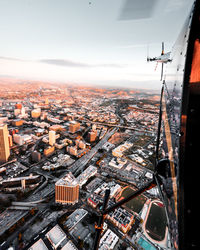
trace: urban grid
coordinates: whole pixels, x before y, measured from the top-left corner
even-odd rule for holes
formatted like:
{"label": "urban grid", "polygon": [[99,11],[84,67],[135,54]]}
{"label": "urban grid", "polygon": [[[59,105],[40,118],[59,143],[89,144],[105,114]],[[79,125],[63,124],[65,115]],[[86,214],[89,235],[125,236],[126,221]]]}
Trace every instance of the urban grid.
{"label": "urban grid", "polygon": [[[77,249],[92,249],[95,237],[95,226],[102,208],[105,190],[110,189],[110,195],[107,208],[126,197],[152,179],[153,177],[160,99],[159,94],[152,91],[82,86],[71,84],[52,83],[35,81],[23,81],[2,79],[0,97],[0,249],[60,249],[64,250]],[[170,249],[169,236],[164,205],[159,194],[157,187],[147,191],[106,215],[99,246],[99,250],[114,249],[151,249]]]}

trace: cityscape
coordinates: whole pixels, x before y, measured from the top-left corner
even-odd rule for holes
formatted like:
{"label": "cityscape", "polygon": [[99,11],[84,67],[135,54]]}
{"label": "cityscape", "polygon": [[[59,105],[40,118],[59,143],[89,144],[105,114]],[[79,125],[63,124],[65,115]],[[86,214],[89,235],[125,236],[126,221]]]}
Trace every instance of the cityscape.
{"label": "cityscape", "polygon": [[[93,249],[95,234],[95,227],[102,207],[106,188],[110,190],[110,195],[108,207],[126,197],[152,179],[153,175],[160,98],[159,93],[145,90],[108,87],[96,87],[59,83],[1,78],[0,109],[0,249]],[[155,187],[106,215],[100,242],[99,249],[103,250],[108,249],[170,249],[169,236],[164,205],[161,199],[157,188]]]}

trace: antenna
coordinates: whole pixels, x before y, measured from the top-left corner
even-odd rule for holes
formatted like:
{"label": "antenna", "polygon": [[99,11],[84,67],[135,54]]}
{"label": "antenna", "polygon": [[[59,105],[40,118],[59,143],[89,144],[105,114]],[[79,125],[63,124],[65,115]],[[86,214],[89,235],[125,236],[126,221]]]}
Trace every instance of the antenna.
{"label": "antenna", "polygon": [[162,42],[162,47],[161,56],[164,55],[164,42]]}
{"label": "antenna", "polygon": [[147,62],[151,61],[150,60],[149,53],[149,44],[147,44]]}
{"label": "antenna", "polygon": [[161,75],[161,77],[160,81],[162,81],[163,75],[163,71],[164,63],[162,62]]}

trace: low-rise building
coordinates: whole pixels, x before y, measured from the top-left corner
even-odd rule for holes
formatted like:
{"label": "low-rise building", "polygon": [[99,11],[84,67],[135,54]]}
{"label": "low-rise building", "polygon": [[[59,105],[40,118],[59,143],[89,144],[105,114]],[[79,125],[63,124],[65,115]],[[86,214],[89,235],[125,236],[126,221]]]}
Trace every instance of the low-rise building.
{"label": "low-rise building", "polygon": [[70,156],[71,155],[77,156],[77,147],[75,146],[67,146],[67,148],[66,149],[69,154],[70,152]]}
{"label": "low-rise building", "polygon": [[32,136],[31,135],[23,134],[25,135],[18,134],[14,134],[13,137],[14,142],[19,145],[22,145],[28,143],[32,141]]}
{"label": "low-rise building", "polygon": [[40,239],[34,243],[28,250],[48,250],[47,246],[46,245],[42,239]]}
{"label": "low-rise building", "polygon": [[124,233],[127,233],[131,228],[135,220],[134,217],[135,216],[126,210],[120,207],[118,208],[106,215],[106,218],[109,220],[116,226]]}
{"label": "low-rise building", "polygon": [[60,227],[59,225],[55,225],[51,230],[46,233],[46,235],[45,235],[50,242],[54,249],[57,249],[60,244],[65,240],[66,236],[66,235]]}
{"label": "low-rise building", "polygon": [[108,153],[109,150],[114,148],[115,147],[114,144],[110,143],[111,142],[107,142],[103,145],[102,149],[106,150]]}
{"label": "low-rise building", "polygon": [[100,241],[99,248],[99,250],[103,250],[114,249],[115,246],[119,240],[119,238],[114,232],[109,229],[108,229],[102,237]]}
{"label": "low-rise building", "polygon": [[125,143],[119,146],[112,150],[112,152],[113,156],[117,157],[121,157],[123,156],[123,152],[127,150],[133,146],[133,144],[129,142],[125,142]]}
{"label": "low-rise building", "polygon": [[60,249],[63,250],[78,250],[71,240],[70,240]]}
{"label": "low-rise building", "polygon": [[117,196],[115,195],[121,191],[121,187],[118,183],[117,185],[113,180],[112,182],[108,182],[108,183],[105,182],[98,187],[94,192],[94,194],[97,194],[101,196],[104,196],[105,192],[106,189],[110,189],[110,196],[111,198],[115,196]]}
{"label": "low-rise building", "polygon": [[68,230],[72,230],[84,217],[89,213],[87,211],[81,208],[82,209],[77,209],[68,217],[66,222],[63,224],[66,228],[67,227]]}
{"label": "low-rise building", "polygon": [[15,119],[17,120],[13,120],[12,123],[13,126],[22,126],[23,124],[23,120],[19,119]]}
{"label": "low-rise building", "polygon": [[54,145],[53,147],[49,146],[48,147],[44,149],[44,155],[47,156],[51,156],[49,155],[53,154],[53,153],[55,149]]}
{"label": "low-rise building", "polygon": [[85,169],[83,173],[79,175],[76,179],[80,186],[81,187],[86,183],[88,179],[95,175],[97,172],[97,168],[91,165],[89,167]]}
{"label": "low-rise building", "polygon": [[41,114],[41,109],[37,108],[39,109],[33,109],[31,112],[31,117],[34,118],[39,118]]}

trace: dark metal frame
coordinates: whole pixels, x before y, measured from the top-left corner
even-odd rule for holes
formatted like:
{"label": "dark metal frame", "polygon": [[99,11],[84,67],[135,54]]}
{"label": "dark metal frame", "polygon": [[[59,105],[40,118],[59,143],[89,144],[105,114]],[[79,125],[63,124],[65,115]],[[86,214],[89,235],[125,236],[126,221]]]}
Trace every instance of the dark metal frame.
{"label": "dark metal frame", "polygon": [[162,181],[164,176],[163,173],[163,166],[164,168],[164,172],[167,168],[169,163],[168,159],[164,159],[159,162],[158,159],[159,148],[160,140],[161,127],[162,115],[162,101],[164,89],[164,80],[161,91],[160,106],[160,108],[157,138],[156,146],[156,150],[155,165],[154,170],[153,179],[149,181],[145,184],[139,189],[135,191],[127,197],[111,206],[107,208],[106,209],[109,199],[110,191],[108,188],[105,193],[103,206],[101,212],[99,216],[98,223],[99,224],[95,225],[96,233],[95,239],[94,241],[93,250],[98,250],[100,240],[102,231],[103,231],[103,226],[106,214],[110,213],[111,212],[143,193],[157,186],[162,199],[164,202],[163,195],[161,189]]}

